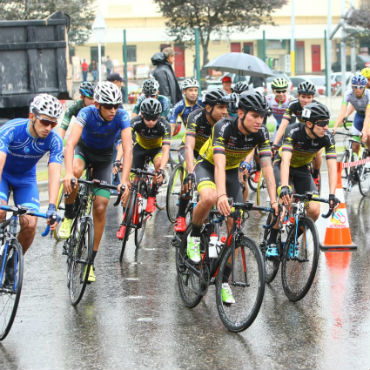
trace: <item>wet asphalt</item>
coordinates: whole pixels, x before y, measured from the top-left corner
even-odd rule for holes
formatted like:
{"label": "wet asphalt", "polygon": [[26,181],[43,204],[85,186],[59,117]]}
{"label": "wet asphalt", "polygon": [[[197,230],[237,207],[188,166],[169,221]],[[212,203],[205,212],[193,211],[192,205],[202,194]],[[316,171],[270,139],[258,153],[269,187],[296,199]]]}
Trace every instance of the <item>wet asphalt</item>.
{"label": "wet asphalt", "polygon": [[[353,240],[359,246],[356,252],[320,253],[319,267],[312,287],[304,300],[292,304],[284,295],[279,274],[273,283],[266,288],[263,304],[255,322],[244,332],[237,334],[229,333],[219,319],[216,307],[214,287],[210,287],[207,295],[195,309],[188,309],[183,305],[177,288],[175,264],[175,251],[171,244],[172,228],[164,212],[156,212],[148,224],[142,247],[136,251],[132,234],[122,264],[119,263],[120,243],[114,236],[121,217],[121,209],[109,206],[107,224],[95,265],[97,281],[89,286],[77,308],[71,307],[66,284],[66,258],[62,254],[62,245],[54,243],[52,237],[41,238],[44,220],[39,221],[38,234],[25,259],[24,285],[17,315],[10,333],[0,345],[0,369],[54,370],[75,369],[87,370],[106,369],[274,369],[370,370],[370,247],[367,239],[370,234],[370,199],[362,199],[356,187],[347,198],[347,209]],[[262,217],[255,213],[247,222],[246,233],[259,242],[262,234]],[[325,232],[325,222],[321,218],[317,223],[321,239]]]}

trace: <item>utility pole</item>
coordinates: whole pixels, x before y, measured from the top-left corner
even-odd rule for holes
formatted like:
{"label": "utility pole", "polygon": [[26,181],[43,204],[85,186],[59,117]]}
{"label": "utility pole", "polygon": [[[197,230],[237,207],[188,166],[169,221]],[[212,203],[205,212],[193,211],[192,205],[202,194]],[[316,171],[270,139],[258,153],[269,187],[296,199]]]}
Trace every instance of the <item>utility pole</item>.
{"label": "utility pole", "polygon": [[290,52],[291,66],[291,76],[295,76],[295,0],[292,0],[291,17],[291,27],[292,25],[291,32]]}

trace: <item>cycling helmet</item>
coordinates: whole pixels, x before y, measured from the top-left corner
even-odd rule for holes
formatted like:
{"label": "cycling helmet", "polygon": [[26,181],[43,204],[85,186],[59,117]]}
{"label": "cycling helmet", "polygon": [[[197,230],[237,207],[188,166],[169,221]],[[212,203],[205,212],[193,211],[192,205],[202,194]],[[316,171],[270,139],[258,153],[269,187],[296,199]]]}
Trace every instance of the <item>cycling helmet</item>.
{"label": "cycling helmet", "polygon": [[61,114],[63,109],[61,104],[58,99],[51,95],[45,93],[35,96],[30,105],[30,112],[37,114],[43,114],[53,118],[59,118]]}
{"label": "cycling helmet", "polygon": [[116,85],[111,82],[107,81],[102,81],[104,82],[99,82],[95,88],[94,93],[94,99],[97,103],[102,104],[121,104],[122,102],[122,96],[121,91]]}
{"label": "cycling helmet", "polygon": [[250,111],[254,111],[264,115],[268,113],[268,104],[264,95],[257,91],[247,91],[239,95],[239,97],[238,108],[246,112]]}
{"label": "cycling helmet", "polygon": [[160,102],[157,99],[153,98],[146,98],[141,104],[140,109],[141,113],[145,115],[151,116],[160,115],[162,112],[162,106]]}
{"label": "cycling helmet", "polygon": [[370,77],[370,68],[368,67],[364,68],[361,71],[361,76],[362,74],[365,78],[369,79]]}
{"label": "cycling helmet", "polygon": [[187,78],[189,79],[185,79],[182,83],[182,90],[184,90],[188,88],[194,87],[199,88],[199,84],[197,80],[193,78]]}
{"label": "cycling helmet", "polygon": [[271,83],[271,88],[274,89],[287,89],[288,85],[288,81],[284,78],[280,77],[276,77]]}
{"label": "cycling helmet", "polygon": [[242,94],[241,93],[248,90],[249,88],[249,86],[247,82],[245,81],[238,81],[234,86],[233,91],[238,94]]}
{"label": "cycling helmet", "polygon": [[366,86],[367,84],[367,78],[365,77],[361,74],[357,73],[352,78],[352,82],[351,80],[352,85]]}
{"label": "cycling helmet", "polygon": [[313,102],[308,104],[303,108],[302,115],[301,117],[303,121],[309,121],[313,123],[317,121],[325,120],[329,120],[330,118],[330,114],[328,109],[324,104],[317,102]]}
{"label": "cycling helmet", "polygon": [[228,95],[224,90],[220,89],[216,89],[206,93],[203,99],[203,103],[205,104],[209,104],[210,106],[214,106],[218,104],[220,104],[224,105],[228,104]]}
{"label": "cycling helmet", "polygon": [[79,91],[81,94],[82,95],[89,98],[93,98],[94,94],[94,87],[92,83],[87,81],[80,83]]}
{"label": "cycling helmet", "polygon": [[159,90],[159,84],[157,80],[153,79],[148,79],[144,81],[142,87],[142,93],[147,96],[153,96],[158,94]]}
{"label": "cycling helmet", "polygon": [[310,82],[308,81],[304,81],[299,84],[297,90],[298,90],[298,94],[306,94],[313,95],[316,93],[316,89],[314,85]]}

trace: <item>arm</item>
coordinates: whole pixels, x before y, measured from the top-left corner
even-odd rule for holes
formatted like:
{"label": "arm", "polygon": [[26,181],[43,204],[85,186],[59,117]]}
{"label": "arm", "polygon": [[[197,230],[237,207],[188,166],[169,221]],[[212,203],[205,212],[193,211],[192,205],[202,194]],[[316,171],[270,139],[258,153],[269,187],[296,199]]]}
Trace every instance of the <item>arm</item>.
{"label": "arm", "polygon": [[160,169],[164,170],[168,162],[170,149],[170,145],[166,144],[164,145],[162,145],[162,155],[160,165]]}
{"label": "arm", "polygon": [[[283,151],[281,155],[280,177],[281,179],[281,187],[285,186],[289,186],[289,175],[290,163],[292,156],[292,152],[287,151]],[[286,196],[282,197],[283,202],[285,205],[289,205],[291,200],[289,196],[287,194]]]}
{"label": "arm", "polygon": [[281,122],[280,126],[277,132],[276,133],[274,140],[273,145],[279,145],[279,143],[282,137],[283,137],[287,127],[289,123],[289,121],[287,118],[283,118]]}
{"label": "arm", "polygon": [[338,126],[340,126],[343,122],[344,117],[346,116],[347,108],[347,103],[343,103],[340,110],[338,117],[335,124],[333,128],[334,135],[337,130]]}
{"label": "arm", "polygon": [[328,159],[327,162],[328,171],[329,185],[329,194],[335,194],[336,187],[337,181],[337,163],[336,159]]}
{"label": "arm", "polygon": [[49,163],[48,168],[48,185],[49,199],[49,203],[56,205],[60,182],[60,177],[62,165],[58,163],[54,162],[53,163]]}
{"label": "arm", "polygon": [[365,143],[366,143],[369,134],[370,122],[370,105],[367,105],[367,107],[365,113],[365,117],[363,125],[361,141]]}
{"label": "arm", "polygon": [[271,158],[267,157],[263,157],[260,161],[262,172],[264,177],[268,192],[271,206],[275,209],[275,213],[277,216],[278,212],[278,203],[276,199],[276,184],[274,175],[273,170]]}
{"label": "arm", "polygon": [[226,163],[226,156],[223,154],[215,154],[213,155],[215,166],[214,172],[217,194],[217,207],[220,213],[226,216],[230,214],[230,207],[226,190],[226,175],[225,171]]}
{"label": "arm", "polygon": [[194,171],[194,155],[195,141],[195,137],[192,135],[188,135],[187,133],[185,140],[185,156],[187,172],[189,173],[193,173]]}
{"label": "arm", "polygon": [[121,184],[118,186],[123,185],[127,185],[129,182],[129,176],[132,164],[133,155],[132,142],[132,132],[131,127],[128,127],[122,130],[121,131],[121,144],[123,156],[124,159],[121,180]]}
{"label": "arm", "polygon": [[0,182],[1,180],[2,174],[4,166],[6,161],[7,153],[3,152],[0,152]]}

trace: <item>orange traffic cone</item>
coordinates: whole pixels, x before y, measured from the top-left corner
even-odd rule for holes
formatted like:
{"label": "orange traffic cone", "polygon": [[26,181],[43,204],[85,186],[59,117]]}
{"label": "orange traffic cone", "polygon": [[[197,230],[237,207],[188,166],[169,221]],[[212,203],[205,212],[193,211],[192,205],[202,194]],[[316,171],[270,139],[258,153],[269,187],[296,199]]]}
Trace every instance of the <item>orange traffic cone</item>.
{"label": "orange traffic cone", "polygon": [[337,166],[337,175],[336,196],[341,202],[331,217],[329,226],[327,226],[326,231],[324,242],[320,247],[323,251],[350,251],[358,248],[353,244],[350,230],[348,221],[348,217],[346,207],[344,200],[344,193],[343,191],[341,174],[342,172],[342,163],[338,161]]}

